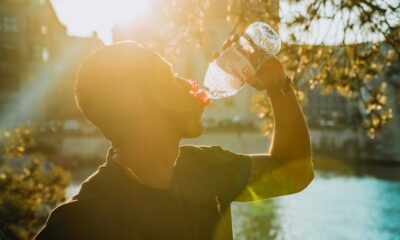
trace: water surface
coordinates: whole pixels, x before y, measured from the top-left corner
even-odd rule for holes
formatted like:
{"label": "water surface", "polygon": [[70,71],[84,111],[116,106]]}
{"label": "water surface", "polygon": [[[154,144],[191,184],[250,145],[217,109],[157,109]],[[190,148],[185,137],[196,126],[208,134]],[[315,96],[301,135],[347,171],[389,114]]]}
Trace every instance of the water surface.
{"label": "water surface", "polygon": [[[371,176],[325,176],[317,173],[316,179],[303,192],[270,200],[234,205],[234,229],[236,233],[237,239],[278,239],[293,240],[297,239],[318,240],[336,240],[340,239],[351,240],[391,240],[400,239],[400,181],[379,179]],[[258,230],[252,227],[253,223],[258,224]],[[254,208],[259,210],[254,212]]]}

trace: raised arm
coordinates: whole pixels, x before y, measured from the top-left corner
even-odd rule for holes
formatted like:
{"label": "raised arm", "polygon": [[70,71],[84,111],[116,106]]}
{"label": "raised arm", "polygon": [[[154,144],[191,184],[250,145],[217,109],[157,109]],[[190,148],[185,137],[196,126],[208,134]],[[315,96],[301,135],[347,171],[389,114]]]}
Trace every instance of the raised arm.
{"label": "raised arm", "polygon": [[311,155],[311,146],[309,133],[307,125],[299,103],[292,87],[288,82],[285,72],[280,62],[274,58],[264,63],[257,75],[249,84],[260,90],[267,90],[272,107],[275,122],[271,144],[268,153],[251,155],[252,163],[252,168],[247,187],[243,193],[239,196],[238,201],[251,201],[295,193],[301,191],[310,183],[313,178],[313,167]]}

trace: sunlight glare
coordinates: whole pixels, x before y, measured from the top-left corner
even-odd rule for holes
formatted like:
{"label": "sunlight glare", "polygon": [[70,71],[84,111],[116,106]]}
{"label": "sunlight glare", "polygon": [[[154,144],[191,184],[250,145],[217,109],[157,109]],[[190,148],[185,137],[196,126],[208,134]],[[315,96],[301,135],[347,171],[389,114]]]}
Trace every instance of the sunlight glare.
{"label": "sunlight glare", "polygon": [[153,7],[153,0],[72,0],[51,0],[52,3],[62,23],[68,27],[68,33],[72,35],[83,36],[89,36],[96,31],[106,44],[110,44],[112,41],[112,26],[117,23],[122,23],[139,20],[150,13],[150,8]]}
{"label": "sunlight glare", "polygon": [[132,21],[144,16],[149,11],[151,3],[151,1],[147,0],[116,0],[112,1],[108,1],[110,2],[109,7],[108,9],[112,12],[111,16],[114,23],[122,23]]}

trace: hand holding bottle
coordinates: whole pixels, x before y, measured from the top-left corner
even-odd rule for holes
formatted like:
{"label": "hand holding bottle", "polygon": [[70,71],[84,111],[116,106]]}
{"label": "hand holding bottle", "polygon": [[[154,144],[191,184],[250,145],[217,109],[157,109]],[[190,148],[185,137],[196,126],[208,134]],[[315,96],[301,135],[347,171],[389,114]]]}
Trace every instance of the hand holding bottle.
{"label": "hand holding bottle", "polygon": [[[285,82],[287,76],[285,72],[284,68],[280,61],[275,57],[271,57],[263,62],[259,67],[256,75],[246,80],[246,84],[247,83],[258,90],[265,90],[272,91],[277,90],[282,87]],[[240,39],[241,35],[235,34],[223,43],[223,50],[229,47]],[[214,51],[213,58],[217,58],[220,53]]]}
{"label": "hand holding bottle", "polygon": [[[261,22],[254,22],[248,27],[242,35],[230,38],[224,45],[224,49],[215,60],[210,63],[204,79],[204,91],[207,96],[212,99],[217,99],[230,96],[236,94],[243,86],[247,82],[258,89],[267,89],[274,86],[278,86],[280,77],[284,76],[283,68],[278,60],[274,57],[279,51],[281,46],[281,42],[278,35],[268,24]],[[258,74],[273,69],[269,76],[264,76],[264,74]],[[259,77],[261,82],[257,80]]]}
{"label": "hand holding bottle", "polygon": [[259,90],[263,90],[272,91],[280,90],[286,82],[287,75],[286,74],[283,66],[279,60],[275,57],[272,57],[264,62],[260,67],[257,72],[255,76],[247,81],[248,84],[254,87]]}

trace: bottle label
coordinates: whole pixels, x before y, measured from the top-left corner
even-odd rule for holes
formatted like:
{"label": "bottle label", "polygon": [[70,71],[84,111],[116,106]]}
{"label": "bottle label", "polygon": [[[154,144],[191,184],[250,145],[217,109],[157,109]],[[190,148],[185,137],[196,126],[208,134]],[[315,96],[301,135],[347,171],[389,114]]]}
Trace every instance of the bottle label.
{"label": "bottle label", "polygon": [[237,81],[230,83],[232,87],[237,88],[244,84],[244,82],[252,77],[256,75],[256,71],[249,60],[233,45],[223,51],[219,57],[216,60],[217,65],[225,71],[231,74],[237,78]]}

